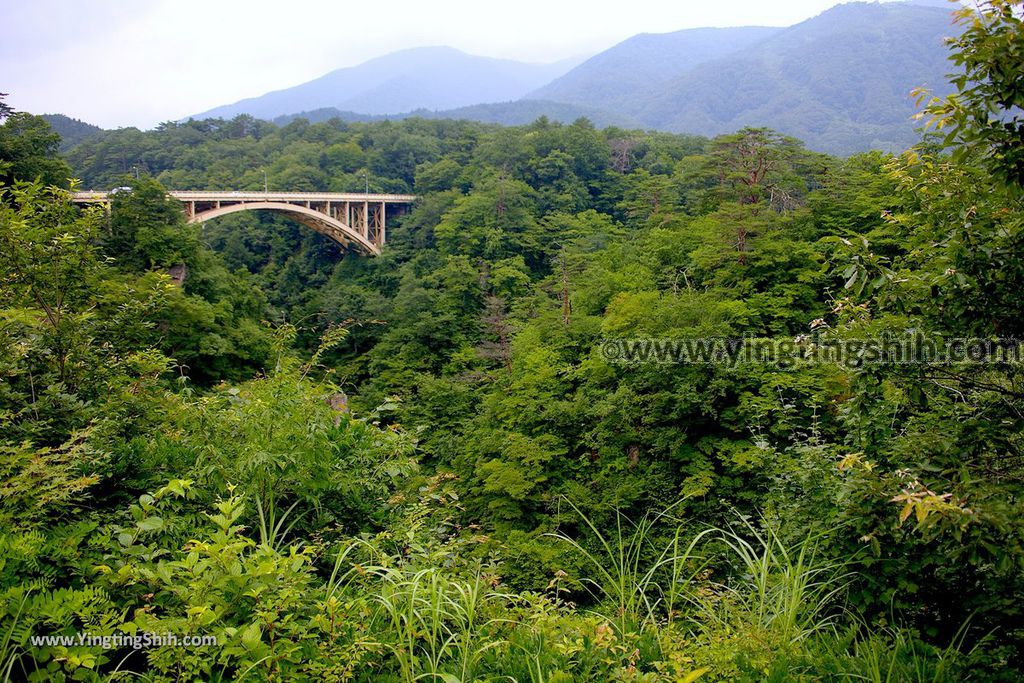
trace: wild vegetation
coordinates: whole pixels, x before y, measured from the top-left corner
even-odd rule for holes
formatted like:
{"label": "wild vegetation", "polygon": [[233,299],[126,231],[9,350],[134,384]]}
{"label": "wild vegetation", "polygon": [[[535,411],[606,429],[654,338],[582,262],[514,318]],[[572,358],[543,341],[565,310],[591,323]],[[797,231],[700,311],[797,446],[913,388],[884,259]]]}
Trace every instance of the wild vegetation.
{"label": "wild vegetation", "polygon": [[[98,133],[59,158],[59,139],[38,116],[0,110],[0,657],[6,680],[294,681],[1016,681],[1024,671],[1021,596],[1024,585],[1024,380],[1019,363],[755,362],[733,364],[622,362],[607,353],[609,339],[776,338],[810,344],[891,337],[1017,339],[1024,333],[1021,145],[1024,90],[1024,28],[1010,1],[992,0],[980,15],[966,10],[952,56],[965,72],[954,98],[922,99],[922,124],[935,132],[907,153],[827,157],[767,129],[749,128],[711,139],[538,121],[515,128],[442,120],[270,124],[243,117]],[[263,189],[264,173],[271,189],[415,192],[416,207],[389,225],[389,245],[377,259],[344,253],[337,243],[273,216],[237,215],[193,227],[163,189]],[[118,188],[109,211],[71,205],[66,177],[87,187]],[[148,634],[215,638],[215,645],[154,642]]]}

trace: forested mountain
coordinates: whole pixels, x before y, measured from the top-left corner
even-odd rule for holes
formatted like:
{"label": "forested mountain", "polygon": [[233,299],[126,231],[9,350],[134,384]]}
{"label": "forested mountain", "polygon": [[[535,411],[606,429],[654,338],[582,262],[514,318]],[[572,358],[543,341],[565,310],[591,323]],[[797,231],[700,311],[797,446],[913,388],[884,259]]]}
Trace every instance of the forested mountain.
{"label": "forested mountain", "polygon": [[771,27],[740,27],[736,28],[701,28],[662,34],[639,34],[592,57],[562,76],[525,97],[600,108],[632,116],[644,111],[644,104],[676,78],[706,63],[729,55],[776,34],[783,29]]}
{"label": "forested mountain", "polygon": [[303,84],[220,107],[198,114],[195,118],[230,117],[243,113],[269,120],[279,116],[329,107],[361,114],[397,114],[417,109],[442,110],[486,102],[514,100],[572,68],[577,60],[569,60],[551,64],[533,64],[475,56],[448,47],[427,47],[398,51],[366,62],[355,67],[340,69]]}
{"label": "forested mountain", "polygon": [[943,38],[956,33],[948,3],[852,3],[838,6],[788,29],[717,29],[635,37],[591,59],[531,96],[593,107],[611,108],[655,129],[715,136],[747,125],[766,126],[800,138],[814,149],[840,154],[869,149],[901,150],[916,142],[910,93],[914,87],[928,87],[940,95],[950,92],[945,75],[951,70]]}
{"label": "forested mountain", "polygon": [[839,153],[866,149],[901,150],[918,140],[911,117],[916,108],[909,92],[916,87],[927,87],[942,96],[951,90],[945,75],[952,70],[943,38],[956,33],[949,8],[900,3],[853,3],[839,6],[725,58],[690,71],[648,98],[635,115],[647,124],[666,130],[713,135],[730,131],[746,125],[764,125],[801,138],[814,149]]}
{"label": "forested mountain", "polygon": [[[275,124],[245,116],[101,132],[59,157],[59,138],[42,118],[0,106],[0,620],[0,681],[153,681],[629,683],[1017,683],[1024,673],[1024,203],[1024,23],[1010,0],[993,0],[959,17],[966,30],[951,47],[966,71],[958,96],[928,103],[923,119],[941,129],[909,152],[828,156],[767,128],[745,128],[712,138],[540,120],[518,127],[439,119]],[[194,226],[166,189],[260,189],[265,177],[274,189],[404,191],[419,197],[411,210],[388,220],[388,244],[370,259],[272,212],[242,212]],[[65,188],[70,175],[96,187],[123,186],[107,208],[75,206]]]}
{"label": "forested mountain", "polygon": [[100,127],[60,114],[43,114],[42,117],[61,138],[60,151],[65,152],[90,137],[102,131]]}

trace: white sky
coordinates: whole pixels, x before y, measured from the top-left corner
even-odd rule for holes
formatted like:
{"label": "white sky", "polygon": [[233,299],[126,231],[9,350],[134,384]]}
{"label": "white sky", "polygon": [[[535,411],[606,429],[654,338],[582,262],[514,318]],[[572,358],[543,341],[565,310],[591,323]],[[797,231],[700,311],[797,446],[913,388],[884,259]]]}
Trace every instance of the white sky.
{"label": "white sky", "polygon": [[398,49],[445,44],[478,55],[542,62],[595,53],[640,32],[666,32],[703,26],[790,25],[820,13],[840,0],[615,0],[520,0],[503,4],[464,0],[275,0],[0,0],[0,90],[15,109],[39,113],[62,113],[108,128],[134,125],[146,128],[240,99],[302,83],[334,69],[351,66]]}

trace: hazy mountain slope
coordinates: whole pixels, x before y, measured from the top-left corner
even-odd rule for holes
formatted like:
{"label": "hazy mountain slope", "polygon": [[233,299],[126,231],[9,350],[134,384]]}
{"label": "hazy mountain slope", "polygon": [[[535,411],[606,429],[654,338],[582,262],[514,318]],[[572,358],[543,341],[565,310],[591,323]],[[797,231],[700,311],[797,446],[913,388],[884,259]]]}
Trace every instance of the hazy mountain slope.
{"label": "hazy mountain slope", "polygon": [[642,110],[644,102],[655,92],[673,79],[703,63],[723,57],[776,34],[783,29],[769,27],[739,27],[690,29],[666,34],[642,34],[632,37],[589,59],[559,78],[528,95],[532,99],[543,99],[592,107],[596,106],[623,114],[634,114]]}
{"label": "hazy mountain slope", "polygon": [[380,115],[364,114],[348,111],[343,111],[333,107],[326,107],[278,116],[272,119],[273,123],[279,126],[284,126],[297,119],[303,118],[313,123],[328,121],[335,118],[350,122],[369,122],[389,118],[397,118]]}
{"label": "hazy mountain slope", "polygon": [[910,117],[915,109],[908,93],[915,86],[926,86],[945,93],[949,88],[944,75],[952,69],[942,38],[955,32],[948,8],[904,3],[877,4],[857,3],[839,6],[721,59],[701,65],[650,94],[637,116],[645,123],[663,130],[711,135],[733,131],[746,125],[767,126],[803,139],[810,147],[824,151],[843,153],[869,148],[902,149],[917,139]]}
{"label": "hazy mountain slope", "polygon": [[336,70],[322,77],[294,87],[269,93],[198,114],[195,118],[219,117],[230,118],[240,113],[247,113],[260,118],[272,119],[278,116],[330,107],[362,114],[395,114],[422,108],[433,110],[449,109],[484,102],[513,100],[568,71],[579,61],[573,60],[543,65],[473,56],[449,47],[430,47],[399,51],[366,62],[354,67]]}
{"label": "hazy mountain slope", "polygon": [[953,69],[943,39],[959,30],[951,21],[951,7],[937,0],[845,4],[786,29],[759,27],[693,29],[665,34],[642,34],[625,41],[569,70],[569,63],[541,66],[470,56],[450,48],[423,48],[394,53],[352,68],[339,70],[306,84],[206,112],[203,116],[231,117],[243,111],[268,120],[301,112],[317,121],[335,116],[349,120],[374,115],[464,118],[506,124],[525,123],[541,115],[564,122],[584,115],[599,125],[613,125],[706,135],[732,132],[744,126],[766,126],[800,138],[812,149],[842,154],[871,149],[900,150],[917,141],[910,90],[918,85],[948,93],[945,74]]}
{"label": "hazy mountain slope", "polygon": [[64,152],[93,135],[102,132],[102,128],[62,114],[44,114],[40,116],[48,122],[52,129],[61,136],[60,152]]}
{"label": "hazy mountain slope", "polygon": [[571,123],[583,116],[599,127],[615,126],[627,128],[641,128],[641,124],[630,117],[617,112],[565,103],[540,100],[524,99],[512,102],[480,104],[442,111],[430,112],[411,112],[415,116],[422,116],[426,118],[441,118],[462,119],[506,125],[522,125],[530,123],[542,116],[564,123]]}
{"label": "hazy mountain slope", "polygon": [[361,122],[385,119],[397,120],[415,117],[434,119],[460,119],[505,125],[522,125],[530,123],[542,116],[563,123],[570,123],[581,117],[586,117],[598,127],[616,126],[627,128],[641,128],[640,123],[630,117],[592,108],[557,102],[524,99],[508,102],[481,104],[439,111],[421,109],[394,115],[370,115],[340,110],[336,108],[324,108],[276,117],[272,121],[278,125],[285,125],[298,118],[305,118],[311,122],[320,122],[335,118],[351,122]]}

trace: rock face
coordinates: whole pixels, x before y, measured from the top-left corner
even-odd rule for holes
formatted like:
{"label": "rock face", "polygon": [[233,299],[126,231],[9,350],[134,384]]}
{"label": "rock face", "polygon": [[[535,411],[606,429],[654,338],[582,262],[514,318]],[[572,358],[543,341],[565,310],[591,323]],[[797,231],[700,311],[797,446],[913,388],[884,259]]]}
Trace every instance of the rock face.
{"label": "rock face", "polygon": [[341,419],[341,414],[349,414],[348,399],[347,394],[341,393],[335,393],[328,396],[325,400],[331,409],[335,411],[334,421],[334,425],[339,426]]}
{"label": "rock face", "polygon": [[186,264],[177,264],[167,269],[166,273],[176,285],[181,286],[186,280],[188,273],[188,268]]}

